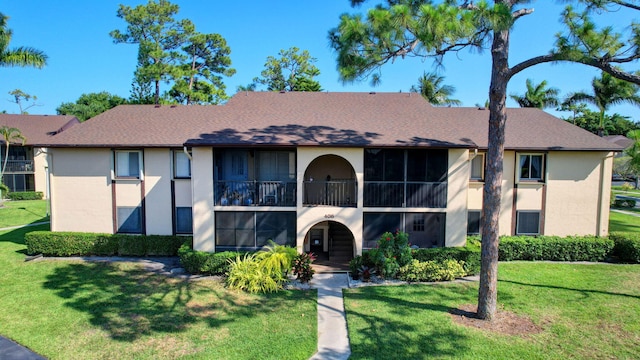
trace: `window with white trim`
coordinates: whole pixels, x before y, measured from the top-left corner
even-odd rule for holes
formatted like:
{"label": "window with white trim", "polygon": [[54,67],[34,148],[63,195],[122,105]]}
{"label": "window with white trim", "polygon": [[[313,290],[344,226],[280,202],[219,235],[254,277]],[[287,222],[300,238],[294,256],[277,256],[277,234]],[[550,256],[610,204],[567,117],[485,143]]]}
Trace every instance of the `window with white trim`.
{"label": "window with white trim", "polygon": [[174,178],[184,178],[186,179],[191,177],[191,162],[188,156],[183,151],[179,150],[175,150],[173,160],[174,174]]}
{"label": "window with white trim", "polygon": [[516,230],[516,235],[540,235],[540,211],[517,211]]}
{"label": "window with white trim", "polygon": [[518,170],[519,180],[524,181],[542,181],[544,178],[544,154],[519,154],[519,165]]}
{"label": "window with white trim", "polygon": [[141,162],[141,151],[115,151],[115,176],[119,178],[140,178]]}
{"label": "window with white trim", "polygon": [[477,181],[484,181],[484,176],[485,158],[484,154],[478,153],[473,158],[471,161],[471,168],[470,179]]}

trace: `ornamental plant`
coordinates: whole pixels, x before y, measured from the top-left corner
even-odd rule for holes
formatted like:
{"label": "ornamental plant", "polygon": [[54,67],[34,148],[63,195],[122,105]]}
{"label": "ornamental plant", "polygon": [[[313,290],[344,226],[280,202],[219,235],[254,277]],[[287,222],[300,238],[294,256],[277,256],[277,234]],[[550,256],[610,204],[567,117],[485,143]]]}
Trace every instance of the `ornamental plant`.
{"label": "ornamental plant", "polygon": [[296,256],[293,261],[293,274],[296,275],[296,279],[304,283],[309,282],[312,278],[315,271],[311,266],[312,262],[317,258],[313,253],[301,253]]}
{"label": "ornamental plant", "polygon": [[395,278],[399,269],[409,263],[412,259],[412,254],[407,233],[396,231],[396,233],[386,232],[380,237],[377,243],[377,247],[371,251],[374,262],[379,274],[386,278]]}

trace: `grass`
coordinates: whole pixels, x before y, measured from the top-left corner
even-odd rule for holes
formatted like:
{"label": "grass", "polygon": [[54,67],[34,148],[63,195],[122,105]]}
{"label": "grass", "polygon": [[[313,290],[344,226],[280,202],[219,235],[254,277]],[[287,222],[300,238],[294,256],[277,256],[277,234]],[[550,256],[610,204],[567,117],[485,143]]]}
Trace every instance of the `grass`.
{"label": "grass", "polygon": [[44,200],[26,200],[22,201],[3,201],[3,207],[0,207],[0,228],[29,224],[39,222],[49,221],[49,217],[47,214],[47,202]]}
{"label": "grass", "polygon": [[458,325],[453,322],[449,311],[465,304],[477,304],[477,283],[372,287],[344,290],[345,302],[353,359],[387,359],[391,358],[424,359],[431,357],[465,359],[500,359],[523,358],[529,359],[602,358],[640,358],[640,265],[538,263],[534,262],[500,263],[498,288],[499,308],[530,318],[544,330],[540,333],[524,336],[499,335]]}
{"label": "grass", "polygon": [[625,189],[621,186],[612,186],[612,191],[615,193],[623,194],[626,193],[634,193],[640,195],[640,189]]}
{"label": "grass", "polygon": [[[176,358],[207,359],[307,359],[315,352],[317,341],[316,291],[285,291],[270,295],[253,295],[226,289],[221,282],[213,280],[187,281],[150,273],[131,263],[91,263],[52,260],[25,262],[24,234],[29,231],[48,229],[48,224],[0,232],[0,333],[51,359],[86,359],[107,358],[130,359],[172,359]],[[15,202],[18,208],[31,209],[25,202]],[[2,217],[2,221],[13,225],[18,220]],[[42,219],[37,214],[31,221]]]}
{"label": "grass", "polygon": [[636,232],[640,232],[640,217],[631,215],[624,214],[612,211],[610,211],[609,226],[609,232],[622,231]]}

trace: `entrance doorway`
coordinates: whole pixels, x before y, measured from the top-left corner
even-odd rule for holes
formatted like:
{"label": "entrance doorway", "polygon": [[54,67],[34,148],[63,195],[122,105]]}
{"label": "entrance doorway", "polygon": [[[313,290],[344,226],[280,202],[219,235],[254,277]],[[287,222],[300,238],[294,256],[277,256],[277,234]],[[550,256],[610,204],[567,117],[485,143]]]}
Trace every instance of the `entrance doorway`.
{"label": "entrance doorway", "polygon": [[309,232],[307,236],[308,245],[307,249],[316,255],[316,259],[314,266],[318,272],[348,271],[350,259],[353,259],[354,251],[354,237],[350,230],[343,224],[333,221],[327,221],[315,225]]}

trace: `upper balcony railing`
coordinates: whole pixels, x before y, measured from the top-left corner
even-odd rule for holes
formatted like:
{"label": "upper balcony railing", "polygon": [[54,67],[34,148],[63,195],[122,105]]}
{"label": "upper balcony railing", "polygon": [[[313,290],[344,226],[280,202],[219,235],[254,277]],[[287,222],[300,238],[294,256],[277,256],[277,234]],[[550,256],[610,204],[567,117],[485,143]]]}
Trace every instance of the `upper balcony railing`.
{"label": "upper balcony railing", "polygon": [[224,206],[296,206],[296,182],[272,181],[261,181],[251,180],[249,181],[215,181],[215,205]]}
{"label": "upper balcony railing", "polygon": [[447,182],[400,182],[366,181],[364,185],[364,207],[415,207],[438,208],[446,208],[447,204]]}
{"label": "upper balcony railing", "polygon": [[303,204],[310,206],[326,206],[349,207],[355,207],[357,204],[357,182],[354,180],[341,180],[321,181],[313,180],[311,181],[304,181],[304,197]]}
{"label": "upper balcony railing", "polygon": [[[34,160],[8,160],[6,166],[6,173],[34,173]],[[4,161],[0,161],[0,167],[4,165]]]}

